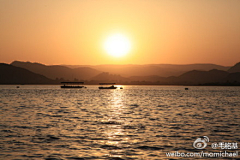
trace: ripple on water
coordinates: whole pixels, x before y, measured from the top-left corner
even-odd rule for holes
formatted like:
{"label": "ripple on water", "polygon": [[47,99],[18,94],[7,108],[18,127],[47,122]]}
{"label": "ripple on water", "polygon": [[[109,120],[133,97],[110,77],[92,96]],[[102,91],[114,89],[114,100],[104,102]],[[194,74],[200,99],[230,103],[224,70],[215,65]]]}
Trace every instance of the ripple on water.
{"label": "ripple on water", "polygon": [[48,160],[71,159],[143,159],[151,160],[158,159],[166,159],[165,152],[175,151],[194,152],[192,144],[199,136],[208,136],[211,142],[240,142],[239,128],[240,120],[239,116],[240,110],[240,88],[234,87],[193,87],[187,93],[182,86],[129,86],[123,90],[116,90],[100,91],[92,86],[86,90],[63,90],[55,86],[51,86],[43,88],[41,86],[29,88],[25,86],[18,89],[5,89],[0,91],[0,118],[0,134],[2,138],[0,140],[0,157],[4,159],[44,159]]}

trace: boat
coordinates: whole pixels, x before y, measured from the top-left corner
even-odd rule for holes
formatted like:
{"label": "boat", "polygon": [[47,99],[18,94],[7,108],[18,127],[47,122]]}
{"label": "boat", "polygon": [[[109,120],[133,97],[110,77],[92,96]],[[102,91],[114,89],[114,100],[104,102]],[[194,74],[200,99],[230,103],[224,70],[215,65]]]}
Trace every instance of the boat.
{"label": "boat", "polygon": [[100,87],[98,88],[100,89],[117,89],[117,87],[113,85],[116,83],[100,83],[100,85],[110,85],[112,86]]}
{"label": "boat", "polygon": [[64,85],[61,86],[61,88],[88,88],[80,84],[84,84],[84,82],[60,82]]}

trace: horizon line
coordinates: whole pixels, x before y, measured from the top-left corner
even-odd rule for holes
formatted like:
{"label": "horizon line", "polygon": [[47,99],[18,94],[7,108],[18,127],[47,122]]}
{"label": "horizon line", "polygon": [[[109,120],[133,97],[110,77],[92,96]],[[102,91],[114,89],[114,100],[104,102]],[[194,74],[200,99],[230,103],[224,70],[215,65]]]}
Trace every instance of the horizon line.
{"label": "horizon line", "polygon": [[233,65],[224,65],[207,62],[205,63],[196,62],[198,63],[184,63],[186,64],[182,63],[154,63],[138,64],[48,64],[40,62],[30,61],[12,60],[14,61],[8,62],[0,62],[1,63],[9,64],[9,65],[14,62],[18,62],[31,63],[36,63],[48,66],[97,66],[112,65],[116,66],[133,65],[143,65],[141,66],[146,65],[205,65],[203,64],[208,65],[217,65],[221,66],[228,67],[232,66],[240,62],[240,59],[237,63],[236,61]]}

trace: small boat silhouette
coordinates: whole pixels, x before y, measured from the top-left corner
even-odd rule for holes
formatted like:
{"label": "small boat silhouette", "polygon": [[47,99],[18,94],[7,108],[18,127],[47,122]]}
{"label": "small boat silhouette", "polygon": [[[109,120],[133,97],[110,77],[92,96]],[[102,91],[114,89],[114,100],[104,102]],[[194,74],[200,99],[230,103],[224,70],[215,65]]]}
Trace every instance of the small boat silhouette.
{"label": "small boat silhouette", "polygon": [[64,85],[61,86],[61,88],[88,88],[79,84],[84,84],[84,82],[60,82]]}
{"label": "small boat silhouette", "polygon": [[101,85],[110,85],[112,86],[103,87],[99,87],[99,89],[117,89],[117,87],[113,85],[116,83],[98,83]]}

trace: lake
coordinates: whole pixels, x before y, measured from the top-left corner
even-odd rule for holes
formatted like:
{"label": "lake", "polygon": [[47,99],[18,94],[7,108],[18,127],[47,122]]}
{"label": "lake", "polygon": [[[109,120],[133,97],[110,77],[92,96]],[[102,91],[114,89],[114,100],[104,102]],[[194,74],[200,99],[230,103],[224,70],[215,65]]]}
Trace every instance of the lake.
{"label": "lake", "polygon": [[[123,86],[124,89],[108,90],[99,90],[97,85],[87,85],[85,89],[62,89],[56,85],[20,85],[20,88],[16,88],[16,85],[0,85],[0,159],[38,159],[55,160],[68,159],[72,160],[89,159],[111,159],[115,160],[128,159],[140,159],[144,160],[167,159],[183,159],[180,157],[167,157],[166,153],[177,151],[180,152],[216,152],[225,151],[219,146],[215,149],[210,146],[214,142],[220,145],[220,142],[227,143],[240,143],[240,87],[220,87],[188,86],[189,90],[185,90],[183,86],[141,86],[133,85]],[[209,141],[204,149],[196,149],[193,144],[197,138],[204,139],[203,135],[208,137]],[[236,148],[224,149],[230,152],[235,152],[240,149]]]}

